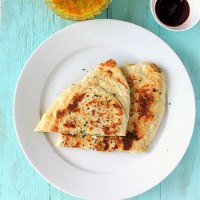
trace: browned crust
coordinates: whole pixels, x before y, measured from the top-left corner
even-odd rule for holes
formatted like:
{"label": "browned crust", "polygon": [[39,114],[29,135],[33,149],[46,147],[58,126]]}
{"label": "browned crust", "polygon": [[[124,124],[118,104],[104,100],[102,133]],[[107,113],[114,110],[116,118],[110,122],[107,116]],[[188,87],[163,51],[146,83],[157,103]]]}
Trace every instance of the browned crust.
{"label": "browned crust", "polygon": [[58,144],[64,147],[70,147],[75,148],[80,147],[78,148],[94,149],[97,151],[105,151],[109,152],[114,151],[132,151],[136,143],[139,139],[135,133],[133,132],[128,132],[126,136],[117,137],[115,136],[92,136],[84,135],[86,136],[72,135],[60,135],[62,143],[63,144]]}
{"label": "browned crust", "polygon": [[[104,71],[107,72],[111,77],[113,74],[113,72],[108,68],[114,68],[117,64],[115,60],[111,59],[109,61],[108,59],[105,63],[101,63],[99,66],[99,69]],[[121,78],[117,77],[116,76],[116,80],[121,84],[127,89],[129,89],[129,87],[126,82],[127,81],[123,81]]]}
{"label": "browned crust", "polygon": [[78,103],[82,101],[85,96],[85,93],[81,94],[77,94],[73,97],[72,102],[73,100],[73,103],[68,105],[67,110],[70,112],[77,112],[81,109],[77,109],[78,105]]}
{"label": "browned crust", "polygon": [[112,68],[116,66],[117,64],[115,60],[111,59],[107,60],[106,62],[99,64],[103,67],[106,67],[104,66]]}
{"label": "browned crust", "polygon": [[138,109],[137,111],[139,115],[139,119],[143,117],[145,117],[146,120],[151,119],[153,119],[154,115],[151,110],[151,107],[154,102],[155,102],[154,98],[154,94],[151,89],[150,87],[152,86],[144,85],[144,86],[136,91],[138,93],[139,97],[137,101],[138,105]]}
{"label": "browned crust", "polygon": [[67,106],[67,108],[60,110],[59,109],[56,113],[56,119],[58,120],[64,116],[65,116],[67,112],[78,112],[81,110],[76,107],[78,107],[78,103],[82,101],[85,95],[85,93],[82,94],[76,94],[72,99],[73,102]]}
{"label": "browned crust", "polygon": [[[116,135],[121,136],[125,135],[126,129],[126,125],[128,121],[129,101],[130,103],[129,89],[117,81],[117,77],[126,83],[126,79],[122,73],[114,60],[110,59],[104,63],[100,64],[78,83],[72,85],[59,95],[43,115],[39,124],[35,129],[36,132],[56,132],[73,135],[78,134],[103,135],[114,136]],[[118,92],[120,88],[120,93]]]}

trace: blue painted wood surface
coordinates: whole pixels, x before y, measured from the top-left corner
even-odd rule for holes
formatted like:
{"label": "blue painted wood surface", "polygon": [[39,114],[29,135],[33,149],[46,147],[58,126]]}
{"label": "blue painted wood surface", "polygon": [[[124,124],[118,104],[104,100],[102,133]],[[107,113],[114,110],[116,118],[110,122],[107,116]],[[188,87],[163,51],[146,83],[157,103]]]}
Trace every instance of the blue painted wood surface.
{"label": "blue painted wood surface", "polygon": [[[64,20],[56,16],[50,11],[49,11],[41,0],[2,0],[2,6],[0,30],[0,131],[0,200],[36,200],[68,200],[77,199],[58,190],[50,185],[39,176],[33,169],[25,158],[18,144],[13,125],[13,117],[12,106],[15,86],[19,75],[25,62],[35,48],[49,36],[58,30],[73,23]],[[200,22],[192,29],[185,32],[170,32],[160,27],[155,21],[150,13],[149,4],[149,0],[113,0],[112,5],[97,18],[113,18],[131,22],[146,28],[155,33],[170,45],[182,60],[191,78],[195,92],[197,111],[196,121],[193,138],[189,147],[184,157],[176,169],[161,183],[149,191],[132,199],[137,200],[196,200],[200,199],[200,158],[199,154],[200,150],[200,88]]]}

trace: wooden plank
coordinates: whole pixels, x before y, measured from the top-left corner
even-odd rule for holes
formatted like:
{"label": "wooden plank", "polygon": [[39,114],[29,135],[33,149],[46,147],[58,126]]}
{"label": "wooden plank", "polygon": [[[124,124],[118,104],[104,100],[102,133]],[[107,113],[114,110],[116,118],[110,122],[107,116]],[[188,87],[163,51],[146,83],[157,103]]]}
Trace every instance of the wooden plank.
{"label": "wooden plank", "polygon": [[[50,185],[49,187],[50,191],[50,199],[55,200],[73,200],[80,199],[66,194],[60,191],[54,187]],[[107,18],[107,8],[102,14],[94,18],[97,19],[103,19]],[[78,23],[79,22],[74,22],[67,20],[66,23],[66,25],[70,25],[74,23]]]}
{"label": "wooden plank", "polygon": [[169,177],[162,182],[162,186],[161,190],[162,192],[162,200],[168,200],[172,199],[181,200],[193,200],[200,199],[200,186],[199,182],[200,172],[199,173],[200,160],[198,155],[199,149],[200,151],[199,144],[199,140],[200,138],[198,133],[197,130],[199,130],[199,124],[196,126],[193,139],[186,154],[183,159],[178,166]]}
{"label": "wooden plank", "polygon": [[[161,28],[161,37],[173,48],[184,64],[188,72],[192,82],[194,88],[196,99],[196,107],[197,111],[196,120],[195,131],[194,129],[193,137],[188,150],[183,159],[176,169],[162,184],[162,200],[168,200],[172,199],[181,200],[193,200],[200,199],[200,180],[199,182],[200,172],[199,168],[200,164],[200,159],[199,155],[200,149],[200,137],[199,133],[200,127],[200,112],[199,114],[200,106],[200,92],[199,88],[200,78],[200,70],[199,66],[200,60],[200,39],[199,35],[200,31],[200,22],[197,26],[190,30],[183,32],[171,32]],[[183,135],[184,138],[184,132]]]}
{"label": "wooden plank", "polygon": [[49,199],[49,188],[48,183],[39,176],[28,163],[21,151],[16,138],[13,123],[13,115],[12,108],[14,89],[20,72],[25,62],[35,48],[50,35],[61,28],[65,26],[65,21],[54,16],[44,5],[42,1],[22,0],[4,0],[2,3],[2,13],[0,37],[0,72],[1,76],[0,83],[1,87],[0,92],[0,97],[1,101],[0,108],[0,182],[0,199],[5,200],[22,200]]}
{"label": "wooden plank", "polygon": [[[148,9],[148,13],[145,16],[145,12],[148,7],[149,2],[139,1],[124,0],[120,5],[120,0],[115,0],[113,2],[111,11],[109,15],[110,19],[112,17],[122,20],[129,21],[144,27],[150,30],[159,36],[171,46],[182,60],[186,67],[190,76],[191,76],[194,88],[196,92],[196,96],[198,109],[199,105],[200,90],[198,89],[200,81],[200,71],[195,64],[200,62],[199,58],[200,48],[200,39],[198,35],[200,31],[200,24],[191,30],[181,33],[171,32],[164,29],[157,25],[151,14],[150,9]],[[198,150],[195,148],[199,147],[199,139],[197,133],[199,129],[199,120],[200,116],[198,113],[197,120],[194,138],[186,155],[181,163],[178,167],[160,186],[160,199],[200,199],[200,185],[198,177],[199,177],[200,173],[197,166],[200,166],[200,162],[197,156]],[[133,199],[153,199],[148,192]],[[157,192],[159,192],[158,185],[157,187]]]}
{"label": "wooden plank", "polygon": [[111,18],[125,21],[130,22],[143,27],[159,35],[159,27],[153,18],[149,6],[149,1],[133,0],[122,0],[124,1],[118,0],[114,0],[109,8],[108,17],[109,18]]}
{"label": "wooden plank", "polygon": [[[149,6],[149,1],[134,0],[122,0],[124,1],[118,0],[114,0],[108,10],[108,18],[118,19],[136,24],[150,30],[151,31],[158,35],[159,35],[159,31],[160,29],[156,22],[154,20],[150,11]],[[148,191],[143,194],[131,199],[138,200],[143,200],[147,199],[160,200],[160,184]]]}

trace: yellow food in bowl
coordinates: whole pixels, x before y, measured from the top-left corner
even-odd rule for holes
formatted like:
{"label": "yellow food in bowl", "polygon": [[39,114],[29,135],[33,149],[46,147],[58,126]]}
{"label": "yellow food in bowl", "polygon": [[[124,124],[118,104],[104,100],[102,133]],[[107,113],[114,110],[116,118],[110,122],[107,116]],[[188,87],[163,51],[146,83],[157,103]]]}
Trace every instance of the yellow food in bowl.
{"label": "yellow food in bowl", "polygon": [[83,20],[90,19],[100,14],[101,14],[102,11],[107,8],[107,7],[111,1],[112,0],[45,0],[45,2],[50,9],[55,13],[60,16],[67,19],[74,20]]}

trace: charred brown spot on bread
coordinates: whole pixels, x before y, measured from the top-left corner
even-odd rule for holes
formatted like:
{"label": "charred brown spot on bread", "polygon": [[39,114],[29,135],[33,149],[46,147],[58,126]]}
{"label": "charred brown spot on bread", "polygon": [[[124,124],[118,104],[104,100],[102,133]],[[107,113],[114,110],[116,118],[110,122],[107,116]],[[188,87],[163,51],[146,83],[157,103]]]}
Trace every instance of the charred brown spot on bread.
{"label": "charred brown spot on bread", "polygon": [[96,143],[95,148],[97,151],[107,151],[108,150],[109,152],[109,145],[110,137],[106,136],[102,138],[99,138],[97,142],[96,141],[95,145]]}
{"label": "charred brown spot on bread", "polygon": [[70,112],[77,112],[81,110],[76,107],[78,107],[78,103],[82,101],[85,95],[85,93],[81,94],[78,94],[74,96],[72,100],[73,102],[72,103],[68,105],[67,110]]}
{"label": "charred brown spot on bread", "polygon": [[121,125],[121,121],[118,123],[113,123],[111,126],[112,129],[116,129],[117,128]]}
{"label": "charred brown spot on bread", "polygon": [[134,82],[136,79],[136,77],[134,75],[130,76],[130,74],[127,78],[127,82],[130,88],[134,88]]}
{"label": "charred brown spot on bread", "polygon": [[139,140],[139,139],[136,133],[134,132],[127,132],[125,137],[122,138],[123,148],[125,151],[130,150],[130,149],[132,146],[133,142]]}
{"label": "charred brown spot on bread", "polygon": [[154,64],[155,68],[155,72],[162,73],[161,67],[160,69],[158,66]]}
{"label": "charred brown spot on bread", "polygon": [[59,119],[63,117],[66,113],[66,109],[61,109],[63,110],[58,110],[56,113],[56,119]]}
{"label": "charred brown spot on bread", "polygon": [[113,149],[115,150],[118,149],[118,145],[116,143]]}
{"label": "charred brown spot on bread", "polygon": [[154,88],[152,90],[153,92],[157,92],[158,90]]}
{"label": "charred brown spot on bread", "polygon": [[152,63],[150,65],[154,72],[162,73],[162,71],[156,64]]}
{"label": "charred brown spot on bread", "polygon": [[114,61],[116,60],[111,59],[109,60],[106,61],[106,62],[99,64],[104,67],[104,66],[113,68],[114,67],[118,64]]}
{"label": "charred brown spot on bread", "polygon": [[94,129],[92,125],[90,128],[89,126],[89,131],[92,131]]}
{"label": "charred brown spot on bread", "polygon": [[150,111],[150,107],[153,102],[153,96],[147,95],[141,95],[139,98],[139,103],[140,105],[138,110],[139,114],[139,118],[146,116],[148,118],[153,118],[154,116],[152,112]]}
{"label": "charred brown spot on bread", "polygon": [[106,71],[111,77],[112,75],[113,74],[111,70],[108,70]]}
{"label": "charred brown spot on bread", "polygon": [[127,136],[122,136],[124,137],[112,137],[115,143],[114,149],[117,149],[123,144],[122,141],[123,138]]}
{"label": "charred brown spot on bread", "polygon": [[72,122],[66,121],[63,125],[64,127],[69,128],[76,128],[76,125]]}
{"label": "charred brown spot on bread", "polygon": [[98,103],[97,102],[97,100],[95,99],[91,101],[86,104],[86,106],[90,106],[90,105]]}
{"label": "charred brown spot on bread", "polygon": [[162,73],[162,70],[159,68],[157,68],[157,72]]}
{"label": "charred brown spot on bread", "polygon": [[96,121],[92,120],[90,120],[90,123],[93,127],[95,123],[96,125]]}
{"label": "charred brown spot on bread", "polygon": [[51,131],[56,132],[58,131],[58,127],[55,125],[54,125],[51,130]]}
{"label": "charred brown spot on bread", "polygon": [[79,148],[81,143],[80,142],[79,140],[73,147],[74,148]]}
{"label": "charred brown spot on bread", "polygon": [[124,115],[123,114],[123,110],[120,104],[116,103],[115,104],[114,102],[113,107],[117,109],[118,111],[117,115],[120,116]]}
{"label": "charred brown spot on bread", "polygon": [[103,140],[100,136],[97,140],[98,140],[95,144],[95,149],[98,151],[103,151],[104,149],[104,145]]}
{"label": "charred brown spot on bread", "polygon": [[109,147],[109,142],[108,144],[109,138],[108,137],[104,137],[103,141],[104,147],[104,149],[102,150],[107,151]]}
{"label": "charred brown spot on bread", "polygon": [[95,110],[92,110],[92,114],[94,117],[95,113]]}
{"label": "charred brown spot on bread", "polygon": [[123,85],[126,89],[128,89],[128,85],[119,78],[117,78],[117,81]]}
{"label": "charred brown spot on bread", "polygon": [[72,112],[77,112],[81,110],[76,108],[79,106],[78,105],[79,102],[82,101],[83,97],[84,99],[85,93],[83,94],[75,95],[72,100],[73,102],[73,103],[68,105],[67,108],[68,109],[62,109],[57,111],[56,114],[56,119],[60,119],[61,118],[65,115],[66,115],[67,111]]}
{"label": "charred brown spot on bread", "polygon": [[107,126],[105,126],[104,128],[103,126],[103,131],[105,135],[111,135],[113,133],[109,130],[111,129]]}
{"label": "charred brown spot on bread", "polygon": [[151,111],[151,106],[154,102],[154,96],[151,89],[147,85],[143,87],[137,90],[137,91],[139,95],[139,97],[137,101],[138,105],[138,109],[137,111],[139,115],[139,119],[143,117],[147,118],[146,119],[150,118],[151,120],[154,116],[154,115]]}
{"label": "charred brown spot on bread", "polygon": [[120,105],[118,103],[114,103],[113,106],[116,108],[121,110],[122,109]]}
{"label": "charred brown spot on bread", "polygon": [[94,99],[93,100],[88,102],[86,105],[87,106],[92,106],[90,105],[96,106],[94,105],[101,106],[106,106],[106,102],[104,102],[98,99],[98,98],[102,98],[98,96],[94,96],[94,97],[98,97]]}
{"label": "charred brown spot on bread", "polygon": [[144,135],[143,136],[143,131],[141,131],[140,124],[139,124],[134,121],[133,120],[132,126],[133,127],[126,132],[131,132],[132,134],[132,131],[135,135],[135,137],[138,137],[136,138],[141,139]]}

